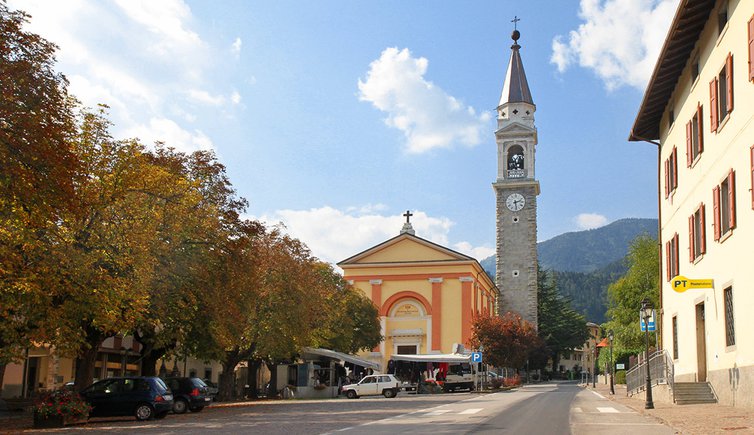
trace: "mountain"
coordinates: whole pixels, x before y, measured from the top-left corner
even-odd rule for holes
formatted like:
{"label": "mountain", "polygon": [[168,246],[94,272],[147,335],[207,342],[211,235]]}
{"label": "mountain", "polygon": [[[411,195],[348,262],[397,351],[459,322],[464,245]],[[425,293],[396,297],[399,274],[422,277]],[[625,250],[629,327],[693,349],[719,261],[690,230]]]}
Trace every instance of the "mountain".
{"label": "mountain", "polygon": [[[541,268],[553,271],[560,294],[571,300],[573,308],[585,315],[588,321],[600,323],[605,322],[607,287],[627,272],[627,265],[624,260],[631,242],[640,234],[647,234],[653,237],[657,237],[657,219],[628,218],[619,220],[600,228],[583,231],[566,233],[538,243],[538,257]],[[479,262],[485,270],[494,280],[495,272],[495,255]]]}

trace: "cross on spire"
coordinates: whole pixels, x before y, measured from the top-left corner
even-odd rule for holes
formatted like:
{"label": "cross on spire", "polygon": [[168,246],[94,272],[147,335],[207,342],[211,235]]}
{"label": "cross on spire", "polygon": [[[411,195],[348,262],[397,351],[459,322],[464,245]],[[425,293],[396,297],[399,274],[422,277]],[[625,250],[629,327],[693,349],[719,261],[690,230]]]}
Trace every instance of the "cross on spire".
{"label": "cross on spire", "polygon": [[406,223],[410,223],[410,217],[414,215],[408,210],[402,216],[406,217]]}
{"label": "cross on spire", "polygon": [[514,30],[517,30],[517,22],[521,20],[521,19],[516,16],[515,15],[513,20],[510,21],[514,23]]}

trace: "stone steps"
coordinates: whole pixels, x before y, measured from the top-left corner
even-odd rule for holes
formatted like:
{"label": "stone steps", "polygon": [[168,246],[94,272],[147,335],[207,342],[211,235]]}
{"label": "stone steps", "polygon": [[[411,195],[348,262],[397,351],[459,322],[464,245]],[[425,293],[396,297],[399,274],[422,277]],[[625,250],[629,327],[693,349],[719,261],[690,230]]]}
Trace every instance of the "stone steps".
{"label": "stone steps", "polygon": [[692,404],[717,403],[717,401],[710,385],[706,382],[676,382],[673,387],[673,394],[675,402],[679,405]]}

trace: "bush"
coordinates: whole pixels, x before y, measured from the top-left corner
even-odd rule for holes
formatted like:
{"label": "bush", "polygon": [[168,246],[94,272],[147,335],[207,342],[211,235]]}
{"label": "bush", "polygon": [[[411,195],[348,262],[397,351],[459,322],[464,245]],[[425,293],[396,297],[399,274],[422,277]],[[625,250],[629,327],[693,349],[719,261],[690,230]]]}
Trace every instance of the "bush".
{"label": "bush", "polygon": [[509,377],[504,378],[503,381],[503,385],[506,387],[511,387],[520,386],[522,382],[520,377],[517,373],[516,375]]}
{"label": "bush", "polygon": [[626,382],[626,371],[624,370],[619,370],[615,372],[615,384],[625,384]]}
{"label": "bush", "polygon": [[92,408],[83,400],[79,394],[67,389],[51,391],[39,398],[34,407],[34,412],[37,416],[45,418],[56,416],[67,417],[73,419],[81,419],[87,417]]}
{"label": "bush", "polygon": [[503,379],[501,378],[494,378],[490,380],[490,387],[493,389],[498,389],[502,387],[503,385]]}

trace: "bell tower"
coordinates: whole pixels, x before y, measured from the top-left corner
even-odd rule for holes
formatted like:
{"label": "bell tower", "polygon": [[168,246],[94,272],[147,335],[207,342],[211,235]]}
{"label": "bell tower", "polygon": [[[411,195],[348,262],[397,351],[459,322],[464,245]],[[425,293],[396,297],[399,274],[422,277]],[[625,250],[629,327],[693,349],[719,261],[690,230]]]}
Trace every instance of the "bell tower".
{"label": "bell tower", "polygon": [[511,54],[497,111],[497,129],[495,133],[498,167],[497,178],[493,185],[496,197],[496,284],[501,291],[500,314],[510,311],[517,313],[537,327],[537,196],[540,192],[539,182],[535,178],[535,149],[537,142],[537,132],[534,121],[535,105],[532,98],[520,56],[519,31],[513,30]]}

